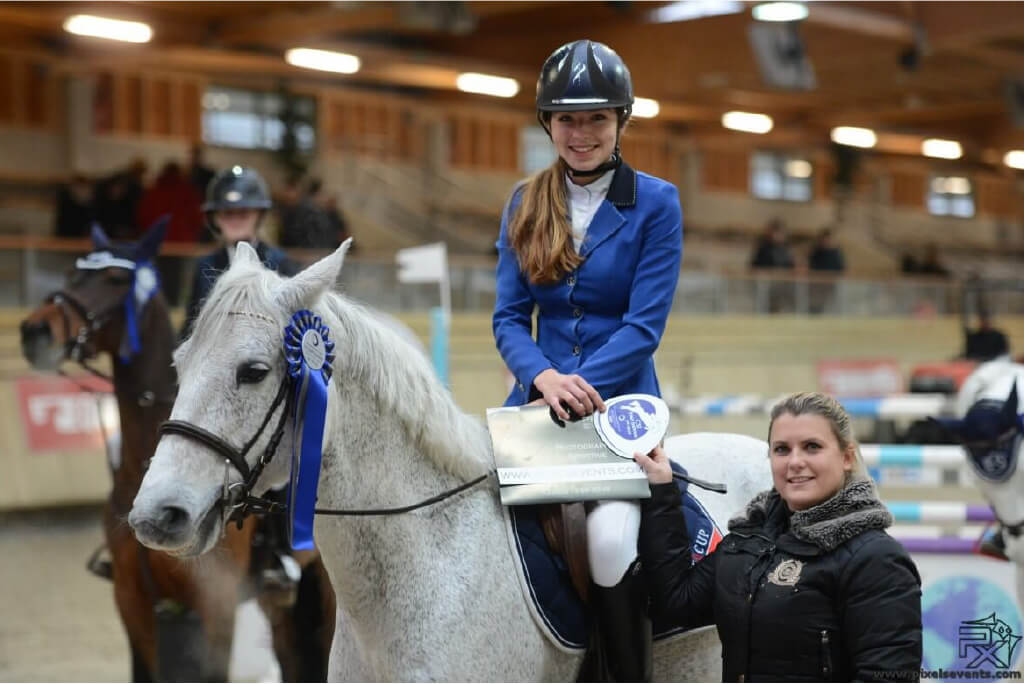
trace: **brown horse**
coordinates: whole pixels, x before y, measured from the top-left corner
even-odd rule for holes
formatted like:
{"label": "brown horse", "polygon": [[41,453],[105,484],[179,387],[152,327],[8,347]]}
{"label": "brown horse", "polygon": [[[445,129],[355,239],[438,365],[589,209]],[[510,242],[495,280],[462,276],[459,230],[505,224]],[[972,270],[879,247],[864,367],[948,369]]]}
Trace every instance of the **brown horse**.
{"label": "brown horse", "polygon": [[36,368],[52,369],[66,359],[83,365],[103,352],[112,358],[114,392],[120,413],[121,437],[120,458],[111,458],[112,488],[104,509],[104,530],[110,557],[115,601],[129,640],[134,681],[196,680],[227,681],[235,612],[248,573],[254,520],[227,533],[210,561],[185,561],[146,549],[137,542],[125,521],[158,440],[158,426],[168,417],[177,389],[171,354],[175,337],[153,265],[165,228],[158,223],[135,245],[113,245],[98,227],[93,230],[94,253],[80,260],[66,288],[52,295],[21,324],[23,353]]}

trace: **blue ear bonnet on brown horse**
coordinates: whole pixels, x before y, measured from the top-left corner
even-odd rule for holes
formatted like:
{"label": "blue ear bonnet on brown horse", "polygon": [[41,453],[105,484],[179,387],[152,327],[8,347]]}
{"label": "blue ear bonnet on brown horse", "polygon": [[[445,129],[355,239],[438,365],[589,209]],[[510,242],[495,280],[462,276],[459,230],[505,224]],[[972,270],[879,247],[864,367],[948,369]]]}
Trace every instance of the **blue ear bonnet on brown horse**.
{"label": "blue ear bonnet on brown horse", "polygon": [[139,331],[139,322],[147,304],[160,289],[159,275],[154,262],[164,238],[170,216],[164,215],[154,222],[137,243],[119,243],[111,241],[98,224],[93,224],[91,232],[94,251],[76,262],[76,267],[81,270],[96,270],[114,267],[124,268],[133,271],[131,288],[124,301],[125,327],[118,354],[122,361],[127,362],[142,349]]}
{"label": "blue ear bonnet on brown horse", "polygon": [[1018,414],[1018,396],[1015,382],[1009,396],[1004,402],[994,399],[982,399],[975,402],[962,419],[934,419],[961,442],[968,453],[968,459],[978,476],[986,480],[1000,482],[1007,480],[1016,470],[1018,449],[1024,436],[1024,416]]}

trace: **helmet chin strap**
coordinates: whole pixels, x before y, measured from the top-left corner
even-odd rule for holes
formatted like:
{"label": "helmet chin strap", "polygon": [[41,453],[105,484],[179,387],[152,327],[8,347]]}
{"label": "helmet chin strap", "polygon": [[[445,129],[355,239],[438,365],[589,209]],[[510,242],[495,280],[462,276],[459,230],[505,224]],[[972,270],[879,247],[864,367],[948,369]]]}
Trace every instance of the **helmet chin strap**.
{"label": "helmet chin strap", "polygon": [[569,175],[575,178],[580,178],[594,176],[598,176],[610,170],[618,168],[621,164],[622,160],[617,147],[616,150],[607,161],[590,170],[585,171],[573,168],[563,159],[562,161]]}

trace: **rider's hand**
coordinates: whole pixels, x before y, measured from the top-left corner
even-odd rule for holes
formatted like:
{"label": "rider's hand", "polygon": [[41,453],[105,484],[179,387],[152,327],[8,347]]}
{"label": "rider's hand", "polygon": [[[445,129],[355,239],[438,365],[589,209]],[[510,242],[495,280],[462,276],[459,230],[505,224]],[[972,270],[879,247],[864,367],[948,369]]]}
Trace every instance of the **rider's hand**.
{"label": "rider's hand", "polygon": [[549,405],[561,419],[567,421],[571,419],[569,414],[562,405],[562,401],[581,417],[592,414],[595,410],[605,412],[604,402],[597,391],[579,375],[566,375],[549,368],[537,375],[533,383],[542,394],[545,403]]}
{"label": "rider's hand", "polygon": [[666,453],[663,446],[659,445],[652,450],[649,455],[646,455],[638,453],[634,454],[634,459],[645,473],[648,479],[651,484],[663,484],[672,482],[673,478],[672,470]]}

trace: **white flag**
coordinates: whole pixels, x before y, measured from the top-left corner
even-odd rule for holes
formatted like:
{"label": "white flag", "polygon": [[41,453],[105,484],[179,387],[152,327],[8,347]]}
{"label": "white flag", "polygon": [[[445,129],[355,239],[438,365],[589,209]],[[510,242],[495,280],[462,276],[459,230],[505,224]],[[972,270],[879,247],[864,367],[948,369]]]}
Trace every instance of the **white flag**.
{"label": "white flag", "polygon": [[399,282],[410,283],[446,282],[448,269],[447,262],[446,244],[441,242],[398,250],[396,254],[396,259],[399,269],[397,274]]}

